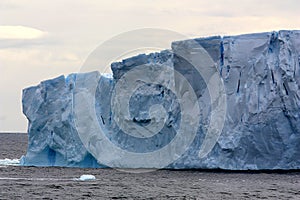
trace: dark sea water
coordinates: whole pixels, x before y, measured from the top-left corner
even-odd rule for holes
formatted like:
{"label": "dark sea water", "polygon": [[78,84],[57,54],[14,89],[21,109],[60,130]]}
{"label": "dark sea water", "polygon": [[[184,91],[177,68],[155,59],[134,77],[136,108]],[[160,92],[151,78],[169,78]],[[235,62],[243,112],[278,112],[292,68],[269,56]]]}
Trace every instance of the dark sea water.
{"label": "dark sea water", "polygon": [[[33,167],[7,166],[0,166],[0,199],[98,199],[300,199],[300,172],[259,172],[255,173],[251,172],[239,172],[211,171],[207,172],[201,171],[183,171],[161,170],[144,173],[132,173],[124,172],[113,169],[92,169],[45,167],[41,168]],[[7,133],[0,133],[0,159],[9,158],[19,158],[26,153],[27,143],[27,134]],[[79,181],[75,179],[84,174],[90,174],[95,176],[97,180],[85,181]]]}

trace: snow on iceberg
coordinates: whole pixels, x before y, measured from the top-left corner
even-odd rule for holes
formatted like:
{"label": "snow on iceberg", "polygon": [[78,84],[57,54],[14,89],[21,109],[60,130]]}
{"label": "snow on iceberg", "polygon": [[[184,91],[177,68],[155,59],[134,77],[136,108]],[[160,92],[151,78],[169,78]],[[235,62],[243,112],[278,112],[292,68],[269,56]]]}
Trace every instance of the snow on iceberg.
{"label": "snow on iceberg", "polygon": [[38,86],[23,89],[23,112],[28,119],[29,146],[26,154],[21,160],[21,165],[48,166],[89,167],[145,168],[203,169],[255,170],[260,169],[300,169],[300,31],[280,31],[276,32],[232,36],[204,38],[173,42],[172,49],[153,54],[136,56],[111,65],[113,76],[101,75],[97,72],[72,74],[67,77],[62,76],[41,82]]}

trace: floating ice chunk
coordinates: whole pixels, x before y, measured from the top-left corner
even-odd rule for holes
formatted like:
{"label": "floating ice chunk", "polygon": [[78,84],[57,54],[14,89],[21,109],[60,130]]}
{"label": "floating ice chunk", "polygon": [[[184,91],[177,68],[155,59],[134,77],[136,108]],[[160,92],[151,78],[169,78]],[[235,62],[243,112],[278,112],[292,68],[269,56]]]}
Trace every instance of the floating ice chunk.
{"label": "floating ice chunk", "polygon": [[8,165],[16,166],[20,165],[20,159],[10,159],[6,158],[4,159],[0,159],[0,167],[1,165],[4,166],[10,166]]}
{"label": "floating ice chunk", "polygon": [[79,179],[77,180],[84,181],[96,180],[95,176],[91,175],[81,175]]}

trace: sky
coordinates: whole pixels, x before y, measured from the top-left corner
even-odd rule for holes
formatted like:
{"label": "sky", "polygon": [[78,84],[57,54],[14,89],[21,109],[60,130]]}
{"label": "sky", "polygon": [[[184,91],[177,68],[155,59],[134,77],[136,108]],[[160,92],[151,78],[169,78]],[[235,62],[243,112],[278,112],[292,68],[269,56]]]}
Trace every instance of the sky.
{"label": "sky", "polygon": [[[50,1],[40,0],[0,0],[0,119],[0,132],[27,132],[27,119],[22,113],[22,89],[39,84],[40,81],[58,76],[80,71],[81,67],[92,51],[100,45],[114,36],[130,31],[143,28],[153,28],[173,30],[189,38],[203,37],[213,35],[232,35],[255,32],[261,32],[285,29],[300,30],[300,4],[298,0],[263,0],[216,0],[212,1],[202,0],[113,0],[106,1],[98,0],[54,0]],[[165,48],[171,48],[167,44]]]}

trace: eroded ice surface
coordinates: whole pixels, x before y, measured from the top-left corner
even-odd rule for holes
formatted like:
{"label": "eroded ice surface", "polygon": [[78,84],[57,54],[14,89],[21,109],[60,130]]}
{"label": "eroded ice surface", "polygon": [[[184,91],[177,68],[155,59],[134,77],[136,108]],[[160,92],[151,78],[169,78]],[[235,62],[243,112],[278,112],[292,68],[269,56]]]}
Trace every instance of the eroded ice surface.
{"label": "eroded ice surface", "polygon": [[[129,103],[129,117],[121,119],[129,123],[144,127],[159,118],[150,116],[149,111],[152,105],[161,104],[166,111],[165,121],[162,128],[153,137],[141,138],[127,134],[117,125],[115,115],[110,106],[114,88],[118,80],[126,73],[138,66],[146,64],[163,64],[172,68],[187,78],[197,97],[201,114],[196,136],[186,151],[165,168],[185,169],[190,168],[212,169],[216,168],[237,170],[256,169],[300,169],[300,72],[299,68],[300,56],[300,31],[282,31],[276,32],[220,37],[205,38],[173,42],[172,49],[148,55],[141,55],[112,64],[113,77],[95,72],[80,74],[72,74],[67,77],[61,76],[51,80],[43,81],[37,86],[24,89],[23,94],[23,112],[28,118],[29,147],[26,154],[21,161],[23,165],[47,166],[105,167],[104,163],[98,163],[92,153],[86,149],[78,133],[78,128],[84,128],[91,131],[88,127],[76,127],[76,118],[74,112],[74,97],[77,93],[76,88],[89,88],[84,81],[80,85],[76,85],[76,80],[90,80],[95,76],[99,81],[94,95],[95,101],[95,110],[99,125],[105,129],[105,135],[116,146],[127,151],[141,153],[154,152],[168,145],[175,136],[180,127],[181,114],[180,103],[173,91],[156,84],[145,84],[132,93]],[[206,73],[211,75],[217,73],[224,85],[226,96],[226,107],[225,122],[221,133],[211,151],[203,157],[199,157],[199,152],[206,139],[210,120],[218,120],[211,118],[211,102],[207,93],[206,77],[200,77],[194,66],[203,62],[199,45],[205,49],[212,61],[212,65],[200,65]],[[176,88],[182,86],[176,74],[169,74],[166,80],[173,79]],[[103,157],[114,157],[114,152],[103,155]],[[95,140],[88,138],[90,145],[95,144]],[[193,129],[185,128],[186,134]],[[94,150],[101,154],[101,148]],[[126,91],[126,83],[121,87]],[[120,155],[114,160],[122,160]],[[118,162],[118,166],[122,166],[122,162]],[[142,166],[132,165],[137,168]],[[90,119],[88,114],[86,120]]]}

